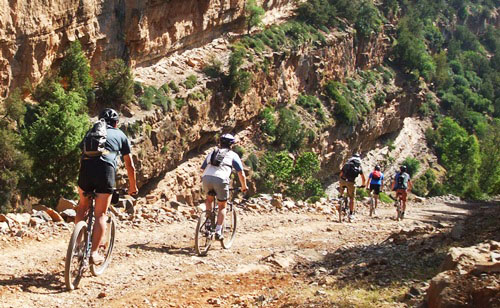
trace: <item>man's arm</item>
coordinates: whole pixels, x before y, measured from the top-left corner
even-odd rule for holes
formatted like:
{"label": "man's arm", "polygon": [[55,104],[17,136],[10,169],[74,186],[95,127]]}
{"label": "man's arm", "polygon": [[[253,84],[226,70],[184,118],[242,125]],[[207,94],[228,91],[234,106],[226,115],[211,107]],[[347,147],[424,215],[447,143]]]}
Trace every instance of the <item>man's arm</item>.
{"label": "man's arm", "polygon": [[127,171],[129,182],[129,189],[128,193],[131,195],[137,194],[138,190],[136,180],[136,175],[134,163],[129,154],[128,154],[123,156],[123,157]]}
{"label": "man's arm", "polygon": [[364,173],[361,173],[362,182],[362,186],[365,186],[366,182],[366,179]]}
{"label": "man's arm", "polygon": [[240,171],[238,172],[237,172],[239,180],[241,185],[241,189],[243,192],[247,191],[248,187],[247,189],[246,177],[244,171]]}

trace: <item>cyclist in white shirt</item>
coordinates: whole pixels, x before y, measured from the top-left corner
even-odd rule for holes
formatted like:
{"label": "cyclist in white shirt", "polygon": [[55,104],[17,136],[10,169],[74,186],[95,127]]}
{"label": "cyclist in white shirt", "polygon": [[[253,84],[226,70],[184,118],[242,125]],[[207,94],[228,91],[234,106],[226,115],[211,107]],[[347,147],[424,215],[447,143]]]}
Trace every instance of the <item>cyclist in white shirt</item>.
{"label": "cyclist in white shirt", "polygon": [[[216,240],[223,240],[222,229],[222,225],[224,221],[226,213],[226,204],[229,197],[229,187],[230,177],[233,167],[238,175],[241,186],[241,189],[244,193],[247,189],[246,178],[241,160],[237,153],[230,149],[235,142],[235,138],[230,134],[225,134],[220,137],[219,144],[220,147],[213,150],[205,159],[201,167],[203,172],[202,179],[203,189],[206,194],[206,210],[211,212],[214,196],[207,194],[211,191],[215,192],[218,204],[218,213],[215,231]],[[211,226],[207,225],[207,231]]]}

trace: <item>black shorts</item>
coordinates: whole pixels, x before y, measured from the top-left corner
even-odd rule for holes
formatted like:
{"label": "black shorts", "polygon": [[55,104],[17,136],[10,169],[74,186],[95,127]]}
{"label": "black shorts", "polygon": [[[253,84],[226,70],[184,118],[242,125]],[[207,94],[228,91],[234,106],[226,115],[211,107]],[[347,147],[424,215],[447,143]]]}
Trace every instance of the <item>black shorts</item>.
{"label": "black shorts", "polygon": [[78,181],[78,185],[83,191],[88,192],[94,191],[97,193],[107,193],[112,194],[114,190],[115,186],[115,171],[114,167],[100,159],[87,159],[81,161],[81,163]]}
{"label": "black shorts", "polygon": [[370,184],[370,191],[374,191],[375,195],[379,195],[380,193],[380,186],[382,185],[378,184]]}

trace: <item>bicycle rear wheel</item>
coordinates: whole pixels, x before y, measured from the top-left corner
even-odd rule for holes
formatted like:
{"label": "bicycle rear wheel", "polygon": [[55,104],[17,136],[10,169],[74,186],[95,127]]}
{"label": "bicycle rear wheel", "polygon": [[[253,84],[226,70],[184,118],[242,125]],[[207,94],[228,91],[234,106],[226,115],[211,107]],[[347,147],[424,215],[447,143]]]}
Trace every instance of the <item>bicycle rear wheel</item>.
{"label": "bicycle rear wheel", "polygon": [[104,262],[99,265],[91,264],[90,268],[93,275],[98,276],[102,274],[106,269],[109,265],[111,261],[112,252],[114,247],[116,228],[113,214],[109,213],[108,221],[106,231],[102,240],[103,242],[99,248],[99,253],[105,256]]}
{"label": "bicycle rear wheel", "polygon": [[374,200],[372,195],[370,198],[370,211],[369,216],[371,217],[373,216],[374,208]]}
{"label": "bicycle rear wheel", "polygon": [[65,283],[68,290],[73,290],[77,288],[83,275],[84,269],[85,252],[86,248],[87,228],[87,223],[84,221],[80,221],[75,227],[70,240],[67,251],[65,263]]}
{"label": "bicycle rear wheel", "polygon": [[203,211],[200,215],[196,228],[195,233],[195,249],[196,253],[200,256],[206,255],[211,245],[211,234],[206,234],[206,227],[205,227],[207,222],[210,217],[211,212]]}
{"label": "bicycle rear wheel", "polygon": [[237,225],[237,217],[236,208],[232,207],[231,211],[228,211],[228,213],[226,213],[226,217],[224,223],[224,238],[221,242],[222,246],[224,249],[228,249],[231,247],[235,237]]}
{"label": "bicycle rear wheel", "polygon": [[397,221],[401,220],[401,215],[402,203],[401,205],[402,201],[400,200],[398,200],[397,203],[397,219],[396,219]]}

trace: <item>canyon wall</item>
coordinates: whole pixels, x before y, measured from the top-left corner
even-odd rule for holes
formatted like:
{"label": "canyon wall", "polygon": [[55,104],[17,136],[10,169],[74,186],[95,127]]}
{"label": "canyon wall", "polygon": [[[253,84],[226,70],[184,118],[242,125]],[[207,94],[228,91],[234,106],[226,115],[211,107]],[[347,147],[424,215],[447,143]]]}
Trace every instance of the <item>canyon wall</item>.
{"label": "canyon wall", "polygon": [[[70,42],[80,40],[93,69],[100,69],[103,64],[114,58],[122,58],[129,62],[132,67],[146,65],[171,53],[203,44],[230,31],[240,31],[244,29],[244,0],[106,0],[57,0],[49,1],[33,0],[0,0],[0,98],[7,96],[9,91],[24,84],[27,80],[35,84],[51,69],[55,68]],[[294,0],[265,0],[260,2],[265,9],[270,10],[290,5]]]}

